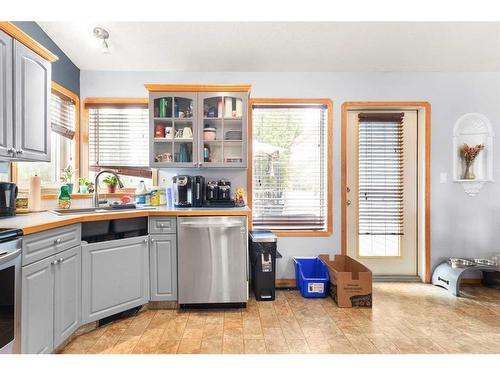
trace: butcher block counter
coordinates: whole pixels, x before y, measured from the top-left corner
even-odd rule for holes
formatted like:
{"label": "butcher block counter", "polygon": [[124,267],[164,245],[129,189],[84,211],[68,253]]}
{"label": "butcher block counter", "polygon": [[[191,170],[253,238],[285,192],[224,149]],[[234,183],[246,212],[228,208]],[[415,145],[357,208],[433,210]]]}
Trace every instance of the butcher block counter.
{"label": "butcher block counter", "polygon": [[150,207],[131,210],[123,210],[109,211],[101,213],[87,213],[58,215],[48,211],[25,214],[19,214],[13,217],[3,218],[0,219],[0,226],[4,228],[11,228],[22,229],[25,234],[30,234],[71,224],[93,221],[154,216],[247,216],[251,214],[251,210],[247,207],[221,208],[176,208],[164,206]]}

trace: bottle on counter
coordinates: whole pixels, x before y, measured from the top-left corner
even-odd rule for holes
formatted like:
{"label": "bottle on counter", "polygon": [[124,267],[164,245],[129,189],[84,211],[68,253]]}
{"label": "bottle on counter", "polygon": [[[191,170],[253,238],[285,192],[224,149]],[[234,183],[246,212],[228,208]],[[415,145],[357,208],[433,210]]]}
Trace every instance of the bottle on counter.
{"label": "bottle on counter", "polygon": [[150,204],[153,206],[159,206],[160,204],[160,188],[157,186],[153,186],[151,189],[150,193],[151,197],[150,200]]}
{"label": "bottle on counter", "polygon": [[137,204],[141,204],[145,205],[147,202],[148,191],[145,184],[143,180],[141,180],[138,185],[135,192],[135,203]]}
{"label": "bottle on counter", "polygon": [[71,206],[71,196],[69,192],[69,188],[67,184],[60,186],[60,192],[58,198],[58,203],[59,209],[69,209]]}

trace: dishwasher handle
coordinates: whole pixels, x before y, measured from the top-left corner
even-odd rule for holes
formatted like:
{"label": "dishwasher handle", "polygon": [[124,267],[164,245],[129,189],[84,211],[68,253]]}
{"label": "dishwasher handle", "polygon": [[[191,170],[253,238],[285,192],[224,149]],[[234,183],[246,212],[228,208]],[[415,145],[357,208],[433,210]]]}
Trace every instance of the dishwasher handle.
{"label": "dishwasher handle", "polygon": [[16,249],[15,251],[11,252],[0,252],[0,264],[4,264],[13,259],[14,259],[21,254],[22,249]]}
{"label": "dishwasher handle", "polygon": [[181,222],[180,225],[183,226],[194,228],[224,228],[241,227],[245,226],[241,222],[237,221],[231,222],[209,222],[194,221],[190,222]]}

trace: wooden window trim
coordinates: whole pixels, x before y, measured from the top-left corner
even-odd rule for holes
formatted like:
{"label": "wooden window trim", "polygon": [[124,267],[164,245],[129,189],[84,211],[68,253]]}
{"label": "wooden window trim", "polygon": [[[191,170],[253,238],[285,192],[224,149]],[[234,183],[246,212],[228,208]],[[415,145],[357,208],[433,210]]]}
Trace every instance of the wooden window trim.
{"label": "wooden window trim", "polygon": [[[148,98],[120,98],[104,97],[100,98],[94,97],[84,98],[83,105],[83,117],[81,133],[81,153],[82,155],[81,170],[85,171],[85,175],[89,176],[89,107],[92,105],[123,105],[127,104],[148,105],[149,103]],[[154,186],[158,185],[158,169],[152,168],[152,185]]]}
{"label": "wooden window trim", "polygon": [[[333,100],[326,98],[315,99],[307,98],[251,98],[248,102],[248,154],[249,160],[247,172],[247,203],[249,208],[252,209],[252,202],[253,152],[252,145],[253,141],[252,124],[252,106],[256,104],[319,104],[326,105],[327,109],[327,217],[327,222],[326,229],[322,230],[296,230],[292,229],[284,230],[272,230],[275,235],[283,237],[327,237],[333,235]],[[253,229],[252,220],[249,220],[249,230]]]}
{"label": "wooden window trim", "polygon": [[[56,82],[52,81],[51,84],[51,93],[59,96],[65,99],[71,100],[75,106],[75,134],[74,138],[75,144],[75,180],[74,184],[76,190],[79,186],[80,168],[80,155],[81,151],[80,132],[80,101],[78,95],[69,90]],[[11,181],[17,184],[18,180],[18,166],[16,162],[11,162],[10,171]]]}
{"label": "wooden window trim", "polygon": [[427,102],[414,101],[408,102],[401,101],[389,102],[379,102],[369,101],[367,102],[345,102],[342,104],[341,125],[341,221],[341,251],[344,256],[347,252],[346,243],[347,245],[347,208],[346,204],[347,198],[346,188],[347,184],[347,161],[346,157],[347,149],[347,113],[349,109],[371,108],[385,109],[407,107],[415,107],[425,110],[425,169],[424,173],[425,185],[425,190],[424,194],[425,198],[425,226],[424,230],[425,244],[425,269],[426,283],[431,283],[431,207],[430,203],[431,197],[431,189],[430,191],[431,178],[431,104]]}

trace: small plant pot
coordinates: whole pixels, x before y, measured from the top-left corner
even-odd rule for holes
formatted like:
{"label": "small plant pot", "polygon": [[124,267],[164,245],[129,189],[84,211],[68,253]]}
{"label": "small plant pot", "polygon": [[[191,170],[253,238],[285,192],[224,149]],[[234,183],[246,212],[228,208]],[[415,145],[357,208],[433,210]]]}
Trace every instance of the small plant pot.
{"label": "small plant pot", "polygon": [[86,185],[83,185],[79,186],[79,193],[82,194],[87,194],[88,192],[87,186]]}
{"label": "small plant pot", "polygon": [[116,192],[116,185],[107,185],[108,193],[112,194]]}

